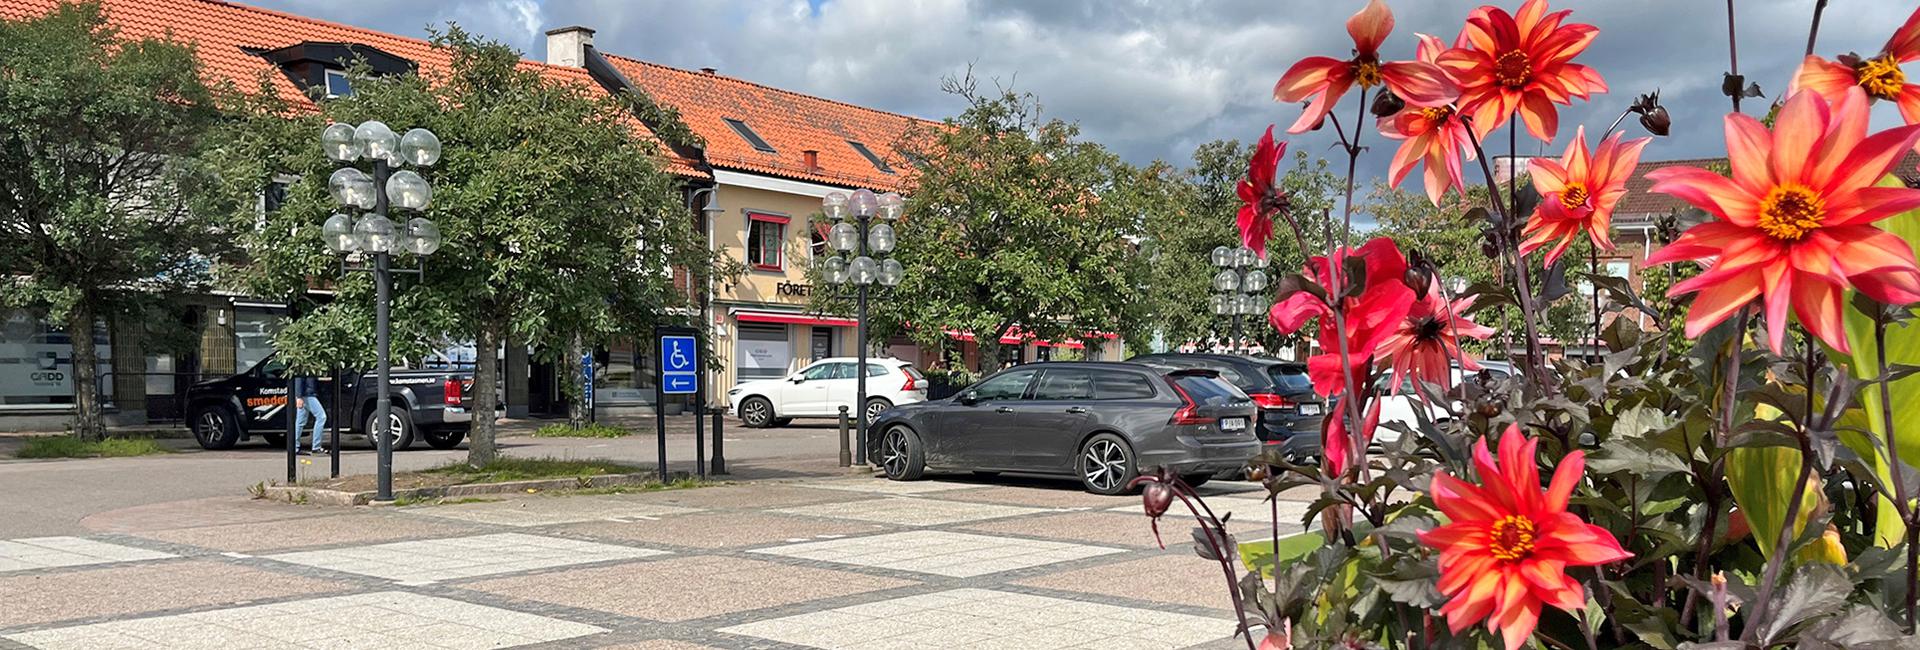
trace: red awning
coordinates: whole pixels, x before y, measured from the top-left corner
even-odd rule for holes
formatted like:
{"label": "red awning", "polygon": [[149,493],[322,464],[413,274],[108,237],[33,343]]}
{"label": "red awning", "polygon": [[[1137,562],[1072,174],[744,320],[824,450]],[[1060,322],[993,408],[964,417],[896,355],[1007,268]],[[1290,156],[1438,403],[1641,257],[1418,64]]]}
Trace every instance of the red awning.
{"label": "red awning", "polygon": [[734,312],[735,319],[742,322],[749,322],[837,327],[852,327],[857,324],[855,320],[844,318],[813,315],[798,313],[748,311],[743,310]]}

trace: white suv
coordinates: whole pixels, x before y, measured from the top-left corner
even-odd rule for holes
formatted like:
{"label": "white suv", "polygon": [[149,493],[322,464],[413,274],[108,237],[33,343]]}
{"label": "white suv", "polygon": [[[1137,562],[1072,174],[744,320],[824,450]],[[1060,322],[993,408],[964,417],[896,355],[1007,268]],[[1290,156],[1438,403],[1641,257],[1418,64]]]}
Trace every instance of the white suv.
{"label": "white suv", "polygon": [[[1447,421],[1452,417],[1448,410],[1425,402],[1413,387],[1410,380],[1404,382],[1397,395],[1391,395],[1384,389],[1390,378],[1382,378],[1380,391],[1375,398],[1381,402],[1380,425],[1374,432],[1374,445],[1393,444],[1401,438],[1400,432],[1385,425],[1397,422],[1414,431],[1420,431],[1418,411],[1425,410],[1427,420],[1431,422]],[[1508,362],[1492,360],[1481,360],[1477,363],[1496,380],[1505,379],[1516,374],[1516,368]],[[1452,381],[1456,387],[1464,380],[1458,364],[1451,364]],[[1458,395],[1457,389],[1448,392],[1449,397]],[[1464,408],[1456,399],[1454,408]]]}
{"label": "white suv", "polygon": [[[814,363],[785,378],[744,382],[727,391],[730,405],[747,427],[783,426],[795,418],[823,418],[838,417],[840,407],[845,406],[855,416],[858,376],[854,373],[859,361],[854,358],[829,358]],[[867,398],[865,411],[868,421],[892,406],[927,400],[927,379],[907,361],[889,358],[870,358],[867,362]]]}

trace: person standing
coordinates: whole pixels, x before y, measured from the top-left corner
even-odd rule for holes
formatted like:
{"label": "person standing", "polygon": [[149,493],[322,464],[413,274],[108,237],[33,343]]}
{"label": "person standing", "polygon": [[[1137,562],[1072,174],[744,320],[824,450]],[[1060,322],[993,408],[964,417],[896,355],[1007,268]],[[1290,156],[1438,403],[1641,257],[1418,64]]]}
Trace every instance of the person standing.
{"label": "person standing", "polygon": [[326,426],[328,417],[321,400],[318,388],[318,378],[311,376],[301,375],[294,378],[294,394],[296,419],[294,433],[294,445],[298,448],[301,429],[305,427],[310,415],[313,421],[310,450],[317,455],[323,450],[323,432]]}

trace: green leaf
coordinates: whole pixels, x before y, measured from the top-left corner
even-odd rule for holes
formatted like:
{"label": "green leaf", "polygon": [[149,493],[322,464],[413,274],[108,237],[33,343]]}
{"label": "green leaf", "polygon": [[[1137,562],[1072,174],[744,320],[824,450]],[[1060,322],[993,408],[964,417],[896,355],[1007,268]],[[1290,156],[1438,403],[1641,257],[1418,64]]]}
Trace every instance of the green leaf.
{"label": "green leaf", "polygon": [[1264,577],[1272,577],[1275,565],[1290,565],[1306,557],[1324,544],[1324,536],[1317,532],[1311,531],[1280,537],[1277,554],[1273,539],[1267,539],[1239,544],[1239,550],[1242,563],[1249,571],[1258,571]]}
{"label": "green leaf", "polygon": [[[1920,459],[1920,410],[1920,378],[1909,376],[1891,381],[1887,389],[1893,405],[1891,424],[1900,456],[1904,459]],[[1844,322],[1852,353],[1848,355],[1829,350],[1829,356],[1851,368],[1854,376],[1864,379],[1881,375],[1873,316],[1860,310],[1853,300],[1848,300],[1844,313]],[[1888,326],[1886,334],[1886,358],[1889,365],[1920,364],[1920,324],[1910,321]],[[1871,441],[1857,431],[1838,431],[1841,442],[1864,458],[1870,459],[1881,481],[1890,481],[1892,474],[1886,455]],[[1884,444],[1889,424],[1881,417],[1882,405],[1878,385],[1866,385],[1857,397],[1866,421],[1865,429]],[[1890,548],[1900,543],[1905,530],[1891,502],[1882,496],[1874,531],[1876,545]],[[1920,209],[1895,215],[1877,223],[1879,227],[1906,241],[1910,247],[1920,249]],[[1876,185],[1887,187],[1904,187],[1898,179],[1889,174]]]}
{"label": "green leaf", "polygon": [[[1684,463],[1670,452],[1660,449],[1648,450],[1628,439],[1616,438],[1608,441],[1599,452],[1587,461],[1588,470],[1597,474],[1609,474],[1626,471],[1645,476],[1655,476],[1689,471]],[[1631,411],[1620,415],[1623,421],[1630,415]]]}
{"label": "green leaf", "polygon": [[[1744,446],[1728,449],[1726,457],[1726,473],[1731,492],[1750,524],[1754,539],[1764,555],[1771,557],[1780,530],[1786,520],[1795,480],[1800,470],[1801,456],[1797,449],[1779,446]],[[1817,476],[1810,476],[1808,482],[1801,488],[1805,490],[1794,524],[1793,538],[1798,536],[1821,499]],[[1756,407],[1756,420],[1770,420],[1783,417],[1778,411],[1766,405]]]}
{"label": "green leaf", "polygon": [[1844,607],[1853,585],[1837,567],[1818,563],[1808,565],[1797,571],[1783,592],[1777,597],[1774,616],[1766,622],[1761,634],[1761,640],[1768,644],[1781,640],[1787,631],[1804,622],[1838,612]]}

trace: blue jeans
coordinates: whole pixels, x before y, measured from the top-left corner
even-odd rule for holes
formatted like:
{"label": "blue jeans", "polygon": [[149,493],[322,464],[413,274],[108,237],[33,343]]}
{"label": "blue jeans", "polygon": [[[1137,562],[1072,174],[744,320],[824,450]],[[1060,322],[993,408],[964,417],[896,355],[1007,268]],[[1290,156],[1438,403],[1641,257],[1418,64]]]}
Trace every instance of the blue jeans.
{"label": "blue jeans", "polygon": [[327,415],[319,398],[315,396],[310,396],[303,398],[296,398],[305,405],[295,408],[296,420],[294,432],[294,443],[297,448],[301,429],[305,427],[311,413],[313,422],[311,450],[321,451],[324,432],[327,422]]}

